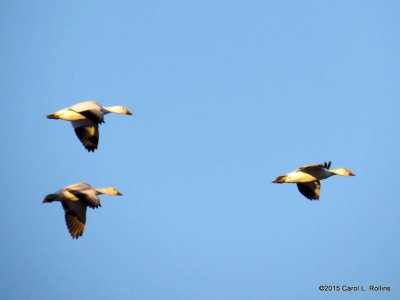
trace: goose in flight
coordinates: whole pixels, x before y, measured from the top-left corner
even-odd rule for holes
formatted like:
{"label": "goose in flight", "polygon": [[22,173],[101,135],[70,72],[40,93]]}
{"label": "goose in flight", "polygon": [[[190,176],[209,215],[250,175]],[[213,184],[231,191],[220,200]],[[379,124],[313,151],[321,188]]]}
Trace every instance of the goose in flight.
{"label": "goose in flight", "polygon": [[356,176],[351,171],[345,168],[341,168],[329,170],[332,162],[326,162],[323,164],[314,164],[306,165],[295,170],[287,174],[282,176],[278,176],[272,183],[296,183],[299,191],[303,195],[307,198],[311,200],[318,200],[320,196],[320,180],[328,178],[334,175],[347,176]]}
{"label": "goose in flight", "polygon": [[98,128],[99,124],[104,123],[104,115],[110,113],[114,113],[128,115],[132,115],[132,113],[122,106],[114,106],[104,107],[94,101],[86,101],[74,105],[51,114],[47,115],[47,118],[52,119],[60,119],[70,121],[78,138],[86,149],[93,152],[97,149],[99,138],[99,130]]}
{"label": "goose in flight", "polygon": [[54,193],[47,195],[42,201],[42,203],[50,203],[54,201],[58,201],[62,204],[65,214],[65,219],[67,227],[73,239],[79,238],[83,234],[85,226],[87,206],[93,209],[101,206],[98,195],[102,194],[113,195],[122,195],[117,189],[112,187],[102,188],[95,188],[85,183],[76,183],[63,188]]}

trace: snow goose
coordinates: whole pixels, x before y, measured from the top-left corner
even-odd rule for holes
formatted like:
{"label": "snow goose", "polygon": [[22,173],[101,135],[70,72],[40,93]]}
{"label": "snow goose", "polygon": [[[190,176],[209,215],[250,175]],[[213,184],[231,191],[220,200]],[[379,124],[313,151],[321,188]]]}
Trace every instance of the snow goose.
{"label": "snow goose", "polygon": [[314,164],[306,165],[297,169],[294,171],[282,176],[278,176],[272,183],[296,183],[299,191],[303,195],[307,198],[311,200],[318,200],[320,196],[320,180],[328,178],[334,175],[347,176],[356,176],[351,171],[345,168],[341,168],[329,170],[331,162],[326,162],[323,164]]}
{"label": "snow goose", "polygon": [[104,123],[104,115],[110,113],[114,113],[128,115],[132,115],[132,113],[122,106],[116,106],[104,107],[94,101],[85,101],[64,109],[62,109],[54,113],[47,115],[47,118],[52,119],[60,119],[70,121],[78,138],[86,149],[93,152],[98,146],[99,136],[99,132],[98,128],[99,124]]}
{"label": "snow goose", "polygon": [[42,203],[50,203],[54,201],[58,201],[62,204],[65,214],[65,219],[67,227],[73,239],[76,239],[82,236],[85,226],[86,220],[86,215],[87,207],[93,208],[97,208],[101,206],[98,195],[102,194],[113,195],[122,195],[117,189],[112,187],[102,188],[94,188],[88,184],[84,183],[76,183],[63,188],[56,192],[48,195],[42,200]]}

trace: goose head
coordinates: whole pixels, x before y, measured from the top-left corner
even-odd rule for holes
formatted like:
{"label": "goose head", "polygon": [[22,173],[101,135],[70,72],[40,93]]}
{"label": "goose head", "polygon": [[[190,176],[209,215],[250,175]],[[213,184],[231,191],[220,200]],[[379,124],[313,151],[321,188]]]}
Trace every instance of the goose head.
{"label": "goose head", "polygon": [[102,194],[111,195],[121,196],[123,194],[121,193],[114,187],[108,187],[106,188],[96,188],[97,191]]}
{"label": "goose head", "polygon": [[356,175],[349,170],[350,169],[344,168],[337,168],[339,169],[334,169],[329,171],[337,175],[344,176],[354,176]]}
{"label": "goose head", "polygon": [[126,107],[122,106],[112,106],[108,107],[104,107],[105,110],[109,112],[120,114],[128,115],[132,115],[132,114]]}

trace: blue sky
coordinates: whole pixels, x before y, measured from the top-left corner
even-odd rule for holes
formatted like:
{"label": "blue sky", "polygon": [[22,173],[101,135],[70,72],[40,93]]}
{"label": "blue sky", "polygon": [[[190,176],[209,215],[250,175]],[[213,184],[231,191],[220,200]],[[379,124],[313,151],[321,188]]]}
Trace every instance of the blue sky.
{"label": "blue sky", "polygon": [[[349,299],[394,299],[399,297],[400,244],[398,240],[400,201],[398,186],[399,150],[399,100],[400,4],[394,1],[174,1],[1,1],[1,65],[2,133],[1,203],[0,289],[4,299]],[[87,182],[97,187],[117,186],[124,197],[102,197],[102,208],[88,211],[85,235],[76,241],[69,238],[60,204],[41,204],[44,195],[75,182]],[[123,104],[135,113],[132,117],[108,115],[100,130],[100,145],[96,153],[87,153],[77,139],[69,123],[45,119],[46,114],[85,100],[96,100],[105,106]],[[304,164],[319,163],[332,160],[332,167],[347,167],[358,176],[349,178],[335,177],[322,182],[321,200],[312,202],[300,195],[294,185],[273,185],[271,180]],[[322,285],[390,285],[391,292],[320,293],[318,287]]]}

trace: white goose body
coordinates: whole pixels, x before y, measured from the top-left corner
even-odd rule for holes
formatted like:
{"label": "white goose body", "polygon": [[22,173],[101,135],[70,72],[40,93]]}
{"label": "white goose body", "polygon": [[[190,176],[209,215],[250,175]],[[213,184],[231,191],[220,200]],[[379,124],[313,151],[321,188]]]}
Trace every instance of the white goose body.
{"label": "white goose body", "polygon": [[285,182],[288,183],[295,183],[310,182],[318,180],[322,180],[332,176],[335,175],[333,172],[321,167],[320,168],[320,165],[313,164],[315,165],[308,165],[295,170],[285,175]]}
{"label": "white goose body", "polygon": [[132,113],[123,106],[116,106],[104,107],[94,101],[85,101],[63,109],[51,114],[47,115],[47,118],[52,119],[60,119],[70,121],[74,129],[77,136],[83,145],[89,152],[98,149],[99,134],[98,125],[104,123],[104,115],[111,113],[123,114],[128,115],[132,115]]}
{"label": "white goose body", "polygon": [[61,202],[65,213],[65,219],[67,227],[73,239],[76,239],[83,235],[86,222],[86,215],[87,207],[94,208],[100,207],[101,205],[98,195],[102,194],[113,195],[122,195],[117,189],[112,187],[108,188],[94,188],[88,184],[84,183],[76,183],[63,188],[54,193],[48,195],[43,199],[42,203],[50,203],[56,201]]}
{"label": "white goose body", "polygon": [[347,176],[356,176],[349,169],[343,168],[329,170],[331,162],[326,163],[322,164],[316,164],[306,165],[295,170],[285,175],[279,176],[272,183],[296,183],[299,190],[305,197],[311,200],[318,200],[320,196],[320,180],[328,178],[334,175]]}

